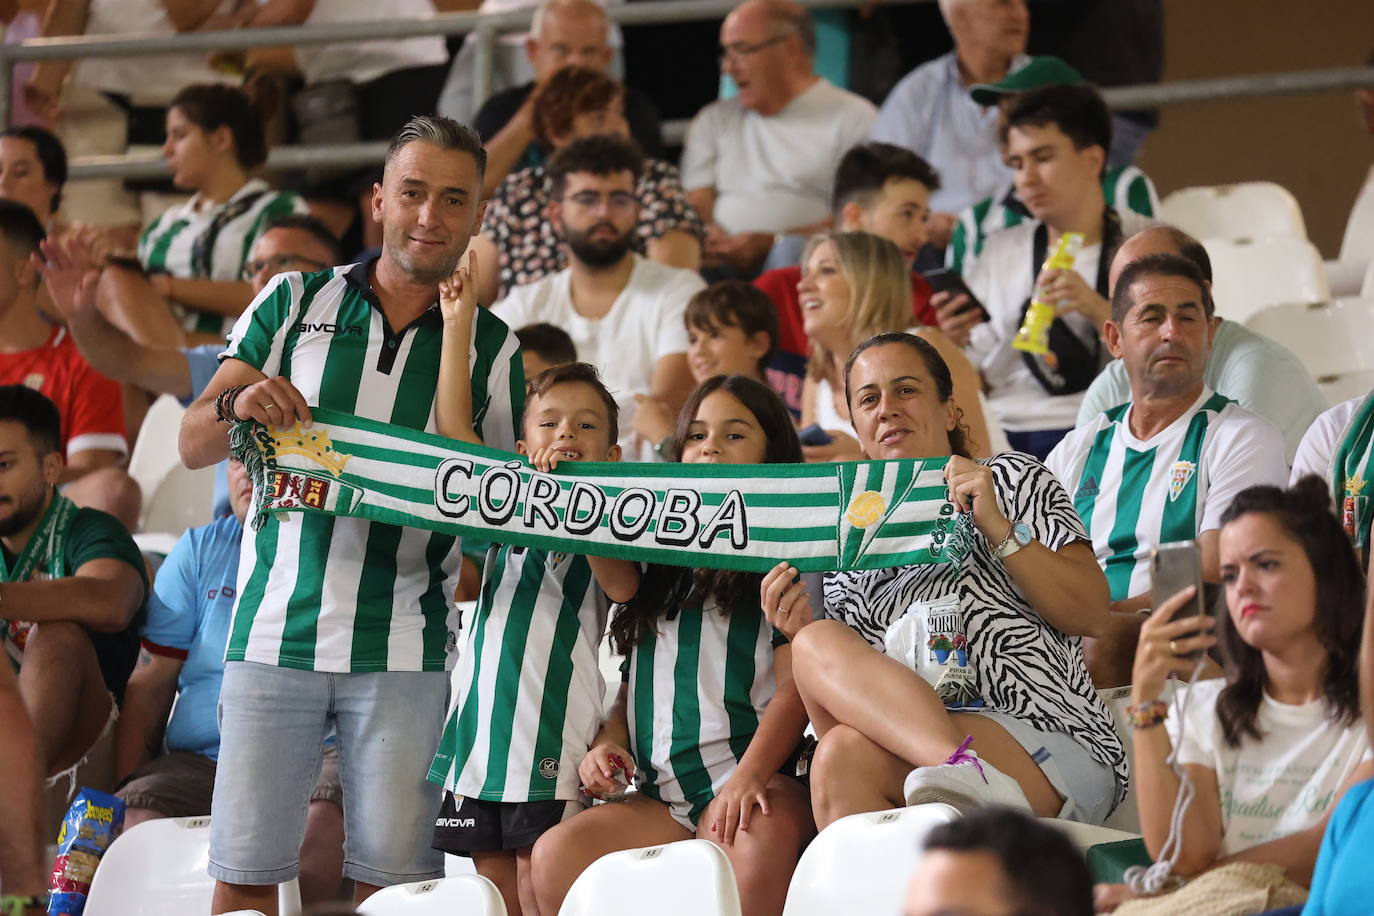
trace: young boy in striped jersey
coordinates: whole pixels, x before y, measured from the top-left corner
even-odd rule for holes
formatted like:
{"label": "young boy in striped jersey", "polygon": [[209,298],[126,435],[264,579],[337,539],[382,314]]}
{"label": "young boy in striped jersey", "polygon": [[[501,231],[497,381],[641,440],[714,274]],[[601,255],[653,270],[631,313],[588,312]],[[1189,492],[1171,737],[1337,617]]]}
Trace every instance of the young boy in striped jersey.
{"label": "young boy in striped jersey", "polygon": [[[497,544],[489,549],[477,609],[463,624],[466,637],[455,679],[459,694],[428,775],[448,790],[434,828],[434,848],[472,858],[477,871],[498,885],[510,914],[536,913],[529,870],[531,848],[540,835],[583,807],[577,768],[602,722],[604,682],[598,666],[598,647],[606,626],[608,602],[596,579],[613,584],[635,569],[630,563]],[[590,364],[568,363],[548,369],[530,380],[518,449],[540,471],[549,472],[561,461],[618,461],[617,404]],[[475,262],[456,273],[457,282],[440,286],[445,328],[436,411],[440,433],[473,442],[466,380],[467,333],[475,308]]]}

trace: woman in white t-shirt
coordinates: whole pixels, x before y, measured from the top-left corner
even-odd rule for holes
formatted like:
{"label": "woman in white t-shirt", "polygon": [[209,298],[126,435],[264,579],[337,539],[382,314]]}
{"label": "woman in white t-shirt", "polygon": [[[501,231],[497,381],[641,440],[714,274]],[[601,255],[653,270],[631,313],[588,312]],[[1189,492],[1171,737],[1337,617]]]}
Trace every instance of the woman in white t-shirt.
{"label": "woman in white t-shirt", "polygon": [[[1272,863],[1303,887],[1309,883],[1327,817],[1349,784],[1374,776],[1368,736],[1361,722],[1357,667],[1363,614],[1364,580],[1350,543],[1331,513],[1327,486],[1311,475],[1289,490],[1265,485],[1242,490],[1225,513],[1220,536],[1221,570],[1228,611],[1217,618],[1171,618],[1191,598],[1192,588],[1163,602],[1141,629],[1133,676],[1134,759],[1142,834],[1152,856],[1158,857],[1165,843],[1180,781],[1166,761],[1174,747],[1196,791],[1182,821],[1175,873],[1187,877],[1230,862]],[[1186,654],[1220,645],[1226,677],[1198,682],[1179,694],[1171,711],[1159,700],[1169,674],[1188,676],[1196,664]],[[1116,900],[1131,896],[1122,886],[1100,891]]]}
{"label": "woman in white t-shirt", "polygon": [[908,327],[912,319],[911,279],[899,250],[890,240],[863,231],[818,234],[809,241],[802,259],[802,275],[798,288],[803,325],[811,346],[802,396],[802,427],[817,425],[831,436],[830,443],[805,447],[808,461],[861,460],[862,453],[851,422],[840,381],[845,360],[860,343],[877,335],[907,330],[931,343],[947,365],[954,383],[953,396],[967,428],[970,454],[974,459],[992,455],[980,397],[980,384],[977,372],[962,352],[937,327]]}

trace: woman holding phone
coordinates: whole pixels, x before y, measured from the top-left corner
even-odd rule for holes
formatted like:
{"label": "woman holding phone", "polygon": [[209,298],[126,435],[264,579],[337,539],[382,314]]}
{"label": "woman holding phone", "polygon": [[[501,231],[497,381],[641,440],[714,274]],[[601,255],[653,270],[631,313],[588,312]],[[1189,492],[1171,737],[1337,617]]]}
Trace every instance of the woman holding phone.
{"label": "woman holding phone", "polygon": [[[1132,719],[1137,796],[1143,836],[1152,856],[1159,856],[1167,840],[1180,781],[1167,761],[1174,749],[1196,791],[1181,822],[1174,873],[1187,877],[1232,861],[1278,865],[1293,883],[1308,886],[1327,817],[1350,784],[1374,776],[1369,737],[1360,718],[1358,663],[1365,586],[1355,554],[1331,510],[1328,488],[1311,475],[1287,491],[1269,485],[1242,490],[1225,513],[1220,534],[1221,574],[1227,609],[1215,619],[1198,615],[1174,616],[1195,598],[1191,587],[1163,602],[1141,629],[1133,673]],[[1160,700],[1167,678],[1190,676],[1198,663],[1192,654],[1220,645],[1224,677],[1196,682],[1177,695],[1171,707]],[[1133,896],[1123,884],[1099,887],[1099,905],[1109,907]]]}

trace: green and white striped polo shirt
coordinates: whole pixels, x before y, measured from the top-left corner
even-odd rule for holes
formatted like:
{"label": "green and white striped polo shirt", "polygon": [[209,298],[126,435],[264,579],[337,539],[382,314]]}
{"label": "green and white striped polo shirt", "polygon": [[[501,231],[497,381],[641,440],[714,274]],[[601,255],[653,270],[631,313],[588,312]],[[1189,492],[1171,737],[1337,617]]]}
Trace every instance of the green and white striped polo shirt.
{"label": "green and white striped polo shirt", "polygon": [[[459,569],[459,543],[454,537],[358,519],[292,513],[269,517],[261,529],[245,531],[236,602],[226,658],[308,670],[346,672],[443,670],[448,666],[450,634],[456,630],[456,610],[452,602]],[[437,304],[402,330],[390,330],[370,288],[370,261],[311,274],[283,273],[264,290],[234,326],[224,356],[240,359],[270,376],[288,377],[308,403],[414,429],[435,432],[434,402],[439,366],[442,321]],[[504,323],[484,309],[477,310],[470,357],[475,425],[487,446],[513,450],[523,401],[524,383],[517,339]]]}
{"label": "green and white striped polo shirt", "polygon": [[598,646],[605,629],[608,606],[584,556],[498,545],[489,551],[482,590],[475,613],[464,622],[465,642],[455,679],[460,693],[429,772],[429,779],[461,796],[508,803],[553,800],[576,801],[579,797],[578,765],[594,739],[602,719],[605,685],[598,663]]}
{"label": "green and white striped polo shirt", "polygon": [[742,758],[776,689],[773,660],[774,646],[784,642],[756,607],[725,615],[712,608],[690,608],[656,621],[656,627],[631,652],[628,667],[628,712],[631,747],[637,765],[639,790],[685,814],[694,822],[727,781]]}
{"label": "green and white striped polo shirt", "polygon": [[[262,179],[251,179],[225,203],[207,207],[200,193],[185,203],[168,209],[143,231],[138,242],[138,258],[148,273],[166,273],[176,278],[234,281],[243,279],[242,268],[254,243],[268,222],[281,215],[308,212],[305,202],[295,193],[275,191]],[[233,328],[236,319],[186,308],[183,323],[187,329],[225,335]]]}
{"label": "green and white striped polo shirt", "polygon": [[1150,553],[1157,544],[1196,538],[1199,533],[1220,528],[1222,514],[1238,492],[1255,484],[1285,485],[1286,476],[1285,452],[1281,435],[1270,423],[1231,400],[1204,388],[1198,399],[1171,424],[1148,440],[1140,440],[1130,432],[1130,403],[1105,411],[1088,424],[1071,431],[1044,462],[1068,492],[1092,540],[1095,554],[1107,577],[1112,600],[1122,600],[1150,590]]}
{"label": "green and white striped polo shirt", "polygon": [[[1031,218],[1016,198],[1014,188],[1009,186],[1000,193],[979,202],[961,213],[946,251],[946,266],[965,274],[982,251],[988,235],[996,230],[1017,225]],[[1151,180],[1139,169],[1132,165],[1106,171],[1102,180],[1104,195],[1109,206],[1119,213],[1130,211],[1152,218],[1160,203]]]}

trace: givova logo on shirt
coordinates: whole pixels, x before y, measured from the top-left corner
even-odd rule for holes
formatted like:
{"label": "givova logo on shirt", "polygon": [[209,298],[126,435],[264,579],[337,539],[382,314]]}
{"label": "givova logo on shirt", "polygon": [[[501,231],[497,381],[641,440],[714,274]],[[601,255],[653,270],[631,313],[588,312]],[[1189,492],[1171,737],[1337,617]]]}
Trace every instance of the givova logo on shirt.
{"label": "givova logo on shirt", "polygon": [[345,325],[324,322],[318,323],[302,322],[297,325],[297,332],[301,334],[310,333],[321,333],[363,336],[364,331],[361,325]]}

